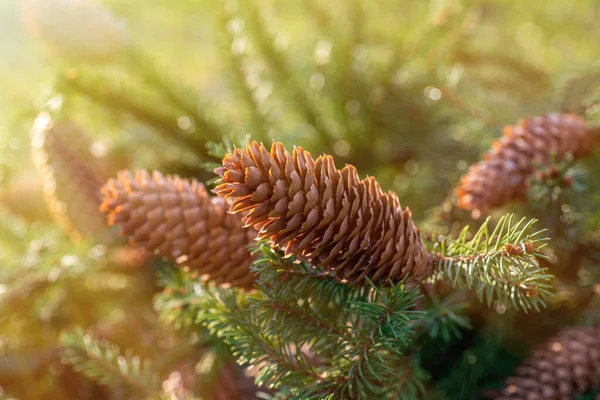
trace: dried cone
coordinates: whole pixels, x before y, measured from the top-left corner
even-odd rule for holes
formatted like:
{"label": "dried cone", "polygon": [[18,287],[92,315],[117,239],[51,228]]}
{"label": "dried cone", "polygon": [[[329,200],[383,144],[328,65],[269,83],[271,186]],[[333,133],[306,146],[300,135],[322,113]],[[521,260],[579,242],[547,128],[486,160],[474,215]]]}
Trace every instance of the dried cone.
{"label": "dried cone", "polygon": [[575,395],[583,393],[597,386],[600,381],[600,328],[581,327],[563,329],[558,335],[536,350],[529,359],[518,368],[515,376],[507,379],[506,385],[501,394],[496,400],[559,400],[568,399]]}
{"label": "dried cone", "polygon": [[134,174],[127,171],[121,171],[117,178],[109,180],[102,190],[104,197],[101,210],[109,215],[109,224],[119,224],[123,235],[130,236],[133,243],[179,263],[203,274],[205,279],[220,283],[227,283],[242,287],[248,287],[252,285],[254,277],[249,268],[252,258],[247,247],[255,238],[256,232],[242,228],[241,216],[227,214],[228,204],[222,199],[210,196],[203,185],[195,180],[183,179],[177,176],[163,176],[155,171],[152,176],[147,171],[139,171]]}
{"label": "dried cone", "polygon": [[72,122],[65,120],[55,120],[47,113],[41,113],[37,118],[32,129],[31,146],[33,161],[42,178],[45,199],[53,216],[61,226],[75,238],[92,237],[98,240],[108,239],[109,235],[103,216],[98,210],[101,200],[100,190],[107,177],[107,171],[103,165],[101,160],[94,156],[91,150],[93,142],[82,128]]}
{"label": "dried cone", "polygon": [[398,198],[393,192],[383,193],[377,181],[372,176],[360,181],[355,167],[348,165],[338,171],[331,156],[321,156],[315,160],[301,148],[295,148],[291,155],[281,143],[273,143],[270,153],[261,143],[247,143],[245,150],[236,149],[223,159],[224,167],[214,170],[222,179],[215,191],[221,197],[234,199],[230,212],[249,212],[244,218],[246,225],[258,229],[258,238],[268,238],[271,243],[285,250],[286,255],[297,255],[299,259],[334,272],[338,277],[355,283],[367,278],[373,281],[398,281],[406,278],[416,281],[428,274],[431,266],[431,257],[421,240],[420,233],[413,223],[409,209],[402,209]]}
{"label": "dried cone", "polygon": [[595,135],[593,130],[587,127],[583,118],[577,115],[555,113],[521,120],[515,126],[505,126],[504,135],[500,140],[494,142],[492,149],[485,155],[485,159],[474,165],[461,179],[456,191],[459,207],[473,211],[475,217],[485,214],[491,209],[502,206],[510,201],[526,198],[526,180],[534,172],[536,164],[547,165],[551,163],[554,153],[560,161],[568,154],[572,154],[575,158],[586,156],[591,150]]}

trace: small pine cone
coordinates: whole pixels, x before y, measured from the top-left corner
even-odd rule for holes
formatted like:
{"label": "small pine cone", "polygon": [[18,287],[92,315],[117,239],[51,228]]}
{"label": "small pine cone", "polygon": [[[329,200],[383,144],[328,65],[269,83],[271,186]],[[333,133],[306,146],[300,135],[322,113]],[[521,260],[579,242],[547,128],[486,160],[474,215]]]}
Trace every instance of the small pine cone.
{"label": "small pine cone", "polygon": [[133,243],[189,267],[214,282],[231,284],[242,287],[251,287],[254,277],[249,268],[252,258],[247,246],[252,243],[256,235],[254,231],[242,228],[241,216],[227,214],[228,204],[222,199],[210,196],[203,185],[195,180],[183,179],[177,176],[163,176],[155,171],[151,177],[147,171],[139,171],[134,174],[127,171],[121,171],[116,179],[110,179],[101,191],[104,196],[101,210],[109,215],[109,225],[119,224],[123,236],[130,236]]}
{"label": "small pine cone", "polygon": [[421,240],[420,233],[413,223],[409,209],[402,209],[398,198],[393,192],[383,193],[377,181],[372,176],[360,181],[355,167],[348,165],[338,171],[331,156],[321,156],[315,160],[301,148],[295,148],[291,155],[281,143],[274,143],[269,154],[263,144],[247,143],[245,151],[237,148],[223,159],[224,167],[214,170],[222,179],[215,191],[221,197],[234,199],[229,212],[249,212],[243,219],[247,226],[253,226],[259,231],[257,237],[269,239],[271,243],[285,250],[286,255],[297,255],[299,259],[335,272],[338,277],[356,283],[368,278],[373,281],[399,281],[406,277],[412,281],[417,281],[429,273],[431,266],[431,256]]}
{"label": "small pine cone", "polygon": [[534,172],[536,164],[549,165],[555,153],[559,161],[569,153],[578,158],[587,155],[591,150],[595,135],[594,130],[587,128],[583,118],[577,115],[552,113],[546,115],[520,120],[516,125],[505,127],[503,137],[494,143],[492,149],[485,155],[485,159],[474,165],[470,169],[461,179],[456,191],[459,207],[473,211],[476,216],[487,213],[491,209],[502,206],[512,200],[524,199],[526,195],[526,180]]}
{"label": "small pine cone", "polygon": [[81,127],[69,121],[63,120],[55,120],[47,113],[41,113],[36,119],[32,129],[31,142],[31,148],[33,161],[42,178],[44,195],[52,215],[63,228],[75,238],[90,237],[100,240],[109,238],[103,215],[97,210],[101,202],[100,190],[107,177],[106,172],[100,160],[91,153],[92,141]]}
{"label": "small pine cone", "polygon": [[582,327],[574,327],[565,329],[534,352],[530,358],[517,368],[516,375],[507,379],[506,385],[501,394],[496,400],[559,400],[568,399],[575,395],[583,393],[597,386],[600,381],[600,328]]}

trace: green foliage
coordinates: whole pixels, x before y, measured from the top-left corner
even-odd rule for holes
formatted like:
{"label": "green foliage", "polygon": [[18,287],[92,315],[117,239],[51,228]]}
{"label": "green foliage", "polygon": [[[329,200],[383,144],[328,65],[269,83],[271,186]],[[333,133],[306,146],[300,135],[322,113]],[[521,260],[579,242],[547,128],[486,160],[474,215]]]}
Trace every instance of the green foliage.
{"label": "green foliage", "polygon": [[475,343],[462,353],[455,363],[446,377],[438,384],[438,388],[444,393],[447,400],[458,400],[472,398],[477,395],[480,380],[485,375],[498,359],[499,343],[491,338],[480,337],[476,339]]}
{"label": "green foliage", "polygon": [[134,118],[137,122],[153,128],[159,135],[164,135],[184,147],[192,151],[198,156],[206,155],[205,142],[202,138],[192,134],[195,128],[190,124],[183,125],[179,122],[182,115],[175,105],[162,103],[160,94],[150,87],[144,87],[121,76],[109,74],[88,69],[74,70],[73,76],[61,75],[57,78],[56,91],[63,93],[69,98],[69,94],[76,94],[84,97],[98,106],[111,110],[114,115],[123,115]]}
{"label": "green foliage", "polygon": [[435,249],[440,251],[434,257],[439,278],[449,279],[455,287],[472,288],[480,300],[490,305],[494,302],[505,307],[511,306],[526,312],[532,309],[538,311],[545,306],[547,300],[551,295],[551,276],[539,265],[538,260],[546,257],[539,251],[547,244],[547,239],[540,236],[543,231],[533,232],[532,227],[536,220],[528,221],[524,218],[513,224],[513,215],[508,215],[501,218],[491,232],[488,227],[490,219],[486,220],[475,234],[470,235],[467,226],[456,239],[442,238]]}
{"label": "green foliage", "polygon": [[[575,161],[571,155],[558,162],[554,156],[552,163],[548,166],[540,165],[536,165],[537,172],[531,176],[528,182],[528,197],[532,204],[544,206],[549,203],[561,201],[571,203],[573,202],[572,197],[583,192],[586,188],[585,181],[585,171]],[[567,197],[563,194],[567,191]]]}
{"label": "green foliage", "polygon": [[[173,303],[159,301],[158,308],[163,312],[172,304],[183,312],[178,316],[170,313],[176,323],[200,322],[212,333],[229,345],[240,364],[260,366],[256,379],[261,386],[277,389],[277,395],[285,398],[320,399],[329,394],[342,398],[413,398],[424,389],[423,382],[428,377],[406,350],[414,335],[414,326],[424,315],[414,309],[420,295],[416,288],[408,289],[404,284],[390,285],[382,288],[371,285],[355,289],[306,265],[282,256],[263,243],[260,248],[263,252],[253,266],[259,277],[257,293],[245,293],[235,288],[204,287],[196,282],[194,294],[186,297],[187,301],[176,295],[171,296]],[[166,279],[181,279],[184,275],[176,274]]]}
{"label": "green foliage", "polygon": [[159,94],[162,101],[176,108],[179,113],[178,122],[180,129],[184,130],[206,141],[219,139],[228,130],[222,127],[206,112],[208,105],[203,103],[195,90],[187,85],[179,79],[175,79],[164,67],[159,66],[157,62],[140,49],[136,49],[129,54],[129,65],[125,65],[126,70],[135,71],[145,86],[153,89]]}
{"label": "green foliage", "polygon": [[[53,85],[51,101],[64,101],[66,113],[98,129],[100,144],[107,138],[132,158],[127,168],[145,167],[209,180],[223,153],[245,135],[305,146],[310,152],[335,154],[337,162],[353,164],[399,194],[403,204],[411,207],[417,226],[422,215],[438,203],[504,124],[529,114],[559,109],[585,113],[588,121],[599,121],[597,49],[591,33],[596,25],[593,0],[563,4],[438,0],[429,2],[401,1],[378,4],[364,0],[302,1],[174,1],[149,7],[140,0],[103,0],[128,19],[135,44],[123,56],[101,64],[77,64],[62,70]],[[506,216],[493,224],[489,218],[474,235],[464,228],[467,219],[457,212],[438,215],[450,233],[433,244],[435,288],[423,292],[403,284],[350,286],[325,271],[282,255],[262,242],[255,253],[256,290],[250,292],[201,284],[195,274],[167,267],[157,271],[162,290],[153,301],[164,325],[176,327],[203,351],[201,368],[211,372],[192,375],[202,386],[216,380],[220,366],[234,354],[240,363],[259,369],[256,379],[273,399],[418,399],[427,391],[457,399],[475,397],[508,342],[491,334],[516,326],[509,339],[535,345],[536,333],[572,323],[598,320],[600,174],[588,165],[567,159],[530,180],[530,202],[517,209],[526,219]],[[82,324],[90,334],[78,330],[64,336],[65,359],[90,377],[134,397],[164,397],[159,382],[161,377],[131,352],[123,353],[115,346],[93,338],[96,332],[128,323],[119,338],[122,349],[149,337],[157,367],[166,364],[150,299],[154,292],[155,262],[128,272],[106,260],[114,249],[87,243],[78,246],[40,221],[30,223],[2,210],[0,216],[0,294],[1,346],[8,353],[43,353],[43,348],[57,346],[56,333]],[[0,141],[0,181],[4,182],[24,165],[14,165],[27,150],[23,126],[3,128],[13,136]],[[71,398],[81,393],[69,387],[63,394],[22,391],[22,398]],[[552,307],[517,321],[512,311],[540,310],[552,300]],[[424,360],[433,351],[450,369]],[[552,298],[550,267],[561,295]],[[54,365],[36,363],[48,376],[55,373]],[[472,292],[493,310],[485,309],[468,297]],[[533,231],[533,215],[548,232]],[[28,104],[20,114],[35,114],[38,109]],[[492,329],[486,324],[496,316],[502,323]],[[184,340],[176,349],[185,352],[190,348]],[[222,43],[214,47],[215,32]],[[8,378],[0,371],[0,385]]]}
{"label": "green foliage", "polygon": [[425,299],[426,303],[425,306],[426,312],[423,321],[423,327],[429,337],[434,340],[441,339],[446,342],[462,338],[461,330],[472,328],[467,315],[469,307],[469,303],[465,301],[457,302],[450,296],[443,298],[434,295]]}
{"label": "green foliage", "polygon": [[194,282],[187,274],[180,270],[172,268],[163,268],[157,272],[159,284],[164,290],[154,298],[154,308],[160,312],[160,316],[163,322],[174,326],[178,329],[189,332],[197,331],[201,326],[196,317],[200,310],[200,297],[203,293],[203,286]]}
{"label": "green foliage", "polygon": [[154,371],[149,360],[144,360],[128,351],[123,354],[118,346],[98,340],[82,330],[75,330],[64,334],[61,340],[64,350],[61,358],[74,367],[78,371],[106,386],[118,393],[122,393],[130,398],[143,399],[161,399],[161,382],[158,376]]}
{"label": "green foliage", "polygon": [[322,126],[318,121],[320,113],[318,106],[308,95],[304,85],[298,82],[298,78],[291,67],[286,53],[279,51],[276,45],[275,35],[270,31],[269,26],[262,18],[259,7],[255,4],[246,2],[243,8],[245,19],[249,26],[249,33],[261,54],[264,61],[268,66],[274,81],[278,86],[281,93],[285,94],[289,101],[293,103],[293,107],[300,115],[305,122],[312,128],[321,144],[324,148],[331,147],[333,136],[328,132],[327,128]]}
{"label": "green foliage", "polygon": [[243,23],[232,10],[234,3],[219,2],[217,9],[218,20],[217,24],[222,34],[221,49],[228,64],[230,75],[229,81],[236,98],[243,104],[243,108],[249,116],[249,127],[253,137],[258,140],[263,140],[267,138],[271,124],[268,120],[268,110],[265,102],[261,100],[255,83],[251,82],[250,76],[251,62],[247,56],[247,36],[245,32]]}

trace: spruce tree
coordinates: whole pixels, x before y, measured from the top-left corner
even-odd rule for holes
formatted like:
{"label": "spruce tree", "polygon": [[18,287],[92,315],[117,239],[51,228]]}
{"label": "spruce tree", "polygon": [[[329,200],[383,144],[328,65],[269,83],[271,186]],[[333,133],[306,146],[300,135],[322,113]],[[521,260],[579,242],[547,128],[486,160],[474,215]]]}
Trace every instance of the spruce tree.
{"label": "spruce tree", "polygon": [[[175,1],[164,4],[115,0],[21,0],[22,20],[49,63],[47,88],[36,101],[21,101],[15,122],[18,132],[29,131],[29,144],[0,146],[0,217],[0,310],[0,398],[37,399],[527,399],[591,399],[600,394],[600,200],[597,44],[593,37],[597,7],[591,0],[573,3],[454,1],[413,2],[239,0]],[[16,161],[29,151],[31,163]],[[160,25],[143,19],[159,15]]]}

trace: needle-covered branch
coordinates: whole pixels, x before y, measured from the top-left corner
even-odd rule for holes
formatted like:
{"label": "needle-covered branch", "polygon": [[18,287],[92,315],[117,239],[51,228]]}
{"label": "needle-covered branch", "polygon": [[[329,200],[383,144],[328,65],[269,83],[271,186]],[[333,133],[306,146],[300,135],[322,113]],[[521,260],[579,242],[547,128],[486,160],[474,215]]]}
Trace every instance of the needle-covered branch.
{"label": "needle-covered branch", "polygon": [[528,221],[524,218],[515,223],[511,214],[501,218],[494,229],[490,231],[488,218],[474,235],[469,235],[468,227],[464,228],[457,239],[443,238],[439,241],[434,259],[436,273],[433,278],[446,278],[456,287],[473,289],[480,300],[490,305],[495,302],[499,305],[525,311],[532,309],[538,311],[546,305],[546,301],[552,294],[551,275],[539,265],[538,260],[545,257],[541,252],[548,239],[542,236],[543,231],[533,231],[534,220]]}
{"label": "needle-covered branch", "polygon": [[123,79],[103,73],[95,73],[88,70],[84,70],[61,76],[58,80],[58,90],[68,93],[75,93],[108,110],[117,115],[126,114],[137,121],[154,129],[160,134],[172,141],[192,151],[200,157],[207,157],[207,152],[205,146],[210,137],[206,137],[201,134],[193,134],[191,126],[182,125],[179,119],[183,113],[172,105],[165,103],[161,96],[154,93],[151,89],[137,85]]}
{"label": "needle-covered branch", "polygon": [[[263,387],[276,389],[284,398],[320,399],[332,393],[338,398],[397,398],[421,391],[425,376],[414,359],[403,353],[413,338],[413,326],[423,315],[415,309],[419,294],[417,288],[408,289],[401,283],[378,287],[372,284],[363,286],[351,286],[308,265],[282,255],[263,243],[261,247],[264,256],[257,255],[253,268],[258,277],[256,292],[244,292],[237,289],[211,288],[195,283],[192,290],[180,296],[172,293],[170,306],[167,301],[158,305],[162,315],[167,308],[178,310],[179,318],[198,322],[227,343],[240,364],[258,366],[256,382]],[[179,276],[186,274],[180,271]]]}
{"label": "needle-covered branch", "polygon": [[124,355],[117,346],[94,338],[80,329],[74,331],[64,334],[61,341],[64,348],[62,357],[63,361],[73,366],[77,371],[117,392],[121,392],[127,395],[127,398],[138,399],[161,399],[161,382],[157,374],[154,370],[149,360],[144,360],[128,351]]}

